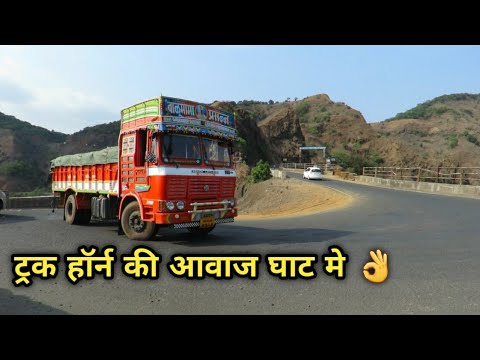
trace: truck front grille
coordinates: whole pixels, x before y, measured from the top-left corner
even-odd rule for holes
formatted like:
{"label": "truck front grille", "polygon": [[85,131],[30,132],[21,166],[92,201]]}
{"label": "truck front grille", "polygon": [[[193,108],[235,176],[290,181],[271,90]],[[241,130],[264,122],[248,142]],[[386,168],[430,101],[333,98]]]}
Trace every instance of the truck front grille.
{"label": "truck front grille", "polygon": [[188,187],[188,197],[192,200],[215,201],[219,195],[221,190],[221,179],[213,177],[195,177],[190,179]]}

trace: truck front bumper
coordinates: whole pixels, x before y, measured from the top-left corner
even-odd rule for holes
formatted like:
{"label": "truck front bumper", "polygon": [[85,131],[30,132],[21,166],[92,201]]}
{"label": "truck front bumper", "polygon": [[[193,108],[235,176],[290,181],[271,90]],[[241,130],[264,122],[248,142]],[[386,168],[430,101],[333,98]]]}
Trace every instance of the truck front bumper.
{"label": "truck front bumper", "polygon": [[[172,228],[179,229],[183,228],[198,227],[200,226],[200,221],[196,221],[187,223],[171,224],[170,227]],[[225,218],[221,219],[215,219],[215,224],[228,223],[234,222],[234,218]]]}

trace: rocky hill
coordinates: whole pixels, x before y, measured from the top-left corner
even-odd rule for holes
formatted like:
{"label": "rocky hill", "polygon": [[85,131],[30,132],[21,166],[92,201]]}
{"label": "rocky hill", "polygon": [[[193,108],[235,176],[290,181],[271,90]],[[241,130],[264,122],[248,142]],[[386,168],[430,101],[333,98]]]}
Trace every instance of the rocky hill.
{"label": "rocky hill", "polygon": [[117,145],[120,128],[119,120],[105,124],[102,124],[85,128],[82,130],[66,137],[64,146],[62,150],[62,154],[70,154],[79,153],[102,149],[108,146],[113,146]]}
{"label": "rocky hill", "polygon": [[453,94],[438,97],[417,106],[382,122],[370,124],[372,128],[377,134],[378,140],[374,146],[389,165],[436,166],[480,166],[480,94]]}
{"label": "rocky hill", "polygon": [[[365,120],[360,112],[343,103],[333,101],[324,93],[299,100],[287,101],[282,103],[247,101],[240,102],[231,107],[238,112],[241,110],[249,114],[257,123],[265,140],[264,146],[268,148],[269,157],[263,157],[273,163],[279,163],[285,158],[290,162],[313,162],[320,163],[324,162],[323,151],[303,151],[301,160],[299,146],[327,146],[327,155],[337,157],[344,167],[353,169],[358,172],[362,166],[372,166],[383,162],[377,151],[370,145],[376,137],[375,132]],[[240,116],[238,122],[243,121]]]}
{"label": "rocky hill", "polygon": [[241,138],[236,147],[236,151],[241,153],[244,159],[250,164],[255,164],[258,160],[263,159],[269,161],[273,161],[265,145],[266,140],[263,134],[259,130],[255,116],[252,112],[236,106],[235,102],[216,102],[211,105],[230,112],[236,112],[237,116],[237,127],[239,135]]}
{"label": "rocky hill", "polygon": [[[303,159],[299,158],[299,146],[327,146],[327,156],[334,156],[343,167],[359,173],[363,166],[438,166],[442,165],[467,166],[480,166],[480,95],[468,94],[444,95],[419,105],[392,118],[379,123],[368,124],[360,112],[343,103],[334,102],[325,94],[283,102],[246,100],[238,102],[215,102],[214,105],[236,113],[240,139],[236,146],[250,167],[261,159],[277,165],[285,158],[290,162],[309,161],[320,163],[324,161],[322,151],[303,152]],[[38,188],[45,188],[50,159],[60,155],[96,150],[117,144],[119,122],[93,126],[71,135],[50,131],[19,120],[14,117],[0,113],[0,188],[11,191],[31,191]]]}
{"label": "rocky hill", "polygon": [[261,133],[266,140],[264,147],[269,150],[270,160],[272,163],[277,164],[282,162],[283,158],[290,159],[295,159],[298,155],[299,147],[305,144],[305,138],[301,128],[299,119],[295,112],[290,108],[284,108],[272,114],[257,124]]}
{"label": "rocky hill", "polygon": [[240,151],[245,155],[246,160],[249,165],[254,165],[258,160],[262,159],[274,164],[282,162],[283,158],[287,158],[291,161],[297,161],[299,152],[298,148],[306,143],[300,124],[299,118],[294,110],[293,105],[288,103],[265,103],[253,101],[244,101],[239,103],[229,102],[217,102],[212,105],[236,113],[237,117],[237,127],[241,138],[245,140],[245,144],[239,144],[236,149]]}

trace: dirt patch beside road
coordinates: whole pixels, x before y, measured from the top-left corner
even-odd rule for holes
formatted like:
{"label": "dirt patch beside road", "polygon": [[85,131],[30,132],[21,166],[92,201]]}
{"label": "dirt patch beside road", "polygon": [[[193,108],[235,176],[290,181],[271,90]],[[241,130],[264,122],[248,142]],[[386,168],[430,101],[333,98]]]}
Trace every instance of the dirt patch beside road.
{"label": "dirt patch beside road", "polygon": [[255,184],[249,184],[245,185],[243,197],[238,197],[238,205],[239,213],[238,220],[246,220],[275,217],[287,217],[312,214],[317,212],[330,210],[349,205],[353,202],[353,198],[348,195],[328,187],[327,185],[321,186],[317,185],[318,181],[313,182],[291,179],[292,178],[283,180],[275,178]]}

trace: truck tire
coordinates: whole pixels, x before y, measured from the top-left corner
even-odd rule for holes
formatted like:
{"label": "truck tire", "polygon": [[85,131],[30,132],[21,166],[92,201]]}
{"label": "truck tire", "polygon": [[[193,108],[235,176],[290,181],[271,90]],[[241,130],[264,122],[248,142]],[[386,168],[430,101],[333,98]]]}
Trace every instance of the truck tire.
{"label": "truck tire", "polygon": [[78,210],[76,207],[75,196],[76,195],[73,194],[69,195],[65,203],[64,211],[65,221],[66,223],[71,225],[79,223],[78,222],[79,218],[78,214]]}
{"label": "truck tire", "polygon": [[123,211],[121,217],[121,225],[124,232],[128,238],[132,240],[136,240],[145,241],[151,239],[155,234],[157,230],[156,224],[152,222],[146,222],[141,219],[141,214],[139,206],[136,201],[128,204]]}
{"label": "truck tire", "polygon": [[207,228],[191,227],[187,228],[187,230],[191,233],[196,236],[205,236],[213,230],[216,226],[216,224],[211,227]]}

